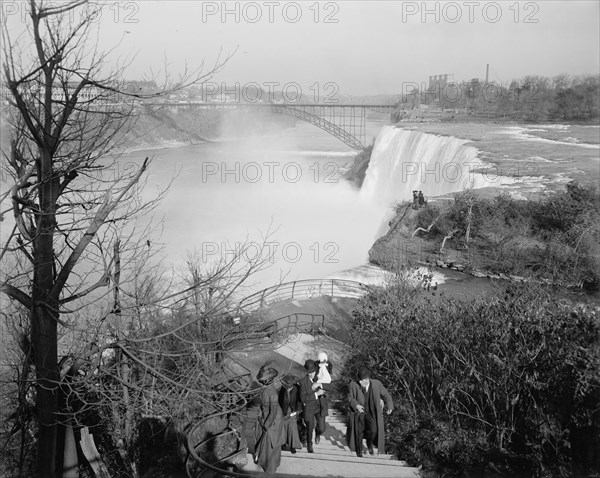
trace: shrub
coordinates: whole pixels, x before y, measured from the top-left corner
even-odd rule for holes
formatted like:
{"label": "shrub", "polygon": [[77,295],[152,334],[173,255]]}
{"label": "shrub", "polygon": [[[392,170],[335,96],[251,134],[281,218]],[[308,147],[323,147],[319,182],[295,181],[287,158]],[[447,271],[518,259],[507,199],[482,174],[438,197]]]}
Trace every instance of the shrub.
{"label": "shrub", "polygon": [[366,363],[385,384],[397,401],[396,410],[388,421],[388,439],[395,452],[405,458],[451,475],[459,475],[469,470],[489,470],[528,476],[570,476],[577,472],[576,462],[583,469],[600,471],[598,458],[591,458],[600,445],[600,415],[597,405],[600,401],[600,324],[597,310],[588,305],[576,304],[549,290],[533,285],[508,285],[504,291],[470,301],[463,301],[432,295],[402,284],[374,292],[363,300],[354,314],[353,344],[357,351],[347,370],[348,375],[357,362]]}
{"label": "shrub", "polygon": [[468,252],[469,266],[497,273],[516,274],[591,289],[598,289],[600,282],[600,235],[600,196],[597,190],[570,181],[563,192],[553,193],[536,200],[517,200],[504,193],[490,200],[478,197],[470,190],[455,195],[455,202],[442,208],[432,204],[418,211],[413,230],[419,227],[428,231],[427,239],[437,241],[453,232],[445,246]]}

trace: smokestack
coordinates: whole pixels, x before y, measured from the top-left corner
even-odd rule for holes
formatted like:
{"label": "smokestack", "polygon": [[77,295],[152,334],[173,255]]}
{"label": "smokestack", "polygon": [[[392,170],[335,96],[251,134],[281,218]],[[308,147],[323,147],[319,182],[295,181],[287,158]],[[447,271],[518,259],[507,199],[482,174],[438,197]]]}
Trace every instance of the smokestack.
{"label": "smokestack", "polygon": [[485,82],[487,85],[489,78],[489,64],[486,64],[486,77]]}

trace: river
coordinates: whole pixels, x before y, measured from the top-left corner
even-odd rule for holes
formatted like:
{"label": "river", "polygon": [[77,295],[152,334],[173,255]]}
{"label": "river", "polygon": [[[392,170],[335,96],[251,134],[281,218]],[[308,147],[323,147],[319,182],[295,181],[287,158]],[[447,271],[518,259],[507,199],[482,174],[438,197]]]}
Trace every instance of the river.
{"label": "river", "polygon": [[[148,198],[168,186],[169,190],[156,212],[154,221],[163,219],[162,234],[157,231],[145,240],[164,245],[162,257],[178,271],[185,267],[186,260],[193,254],[208,270],[219,260],[231,260],[244,243],[252,245],[239,260],[239,266],[258,253],[258,244],[268,243],[262,253],[269,267],[250,278],[247,291],[251,292],[271,285],[282,279],[287,281],[335,276],[337,272],[366,264],[369,249],[377,237],[386,210],[363,196],[341,177],[344,168],[356,153],[338,140],[313,126],[299,122],[296,126],[276,135],[268,136],[225,139],[215,142],[157,150],[131,152],[120,161],[139,163],[146,155],[153,158],[144,195]],[[367,139],[374,139],[384,125],[383,121],[368,121]]]}
{"label": "river", "polygon": [[[526,136],[514,125],[451,124],[407,125],[412,131],[391,127],[383,120],[367,122],[367,141],[377,139],[362,191],[357,191],[342,178],[342,172],[355,153],[338,140],[313,126],[301,122],[277,135],[226,139],[209,143],[128,154],[123,160],[139,162],[146,156],[153,157],[146,189],[147,198],[157,190],[170,186],[157,211],[157,217],[163,217],[162,236],[148,237],[152,244],[164,243],[163,258],[180,272],[189,256],[195,254],[197,262],[209,269],[219,260],[231,260],[244,243],[252,245],[236,264],[242,267],[245,259],[259,254],[258,245],[266,241],[267,246],[262,252],[269,267],[250,277],[247,289],[249,293],[282,281],[333,277],[376,282],[381,280],[380,270],[368,264],[368,251],[376,239],[385,232],[393,202],[411,199],[411,189],[422,189],[431,196],[447,194],[469,187],[478,188],[487,187],[491,194],[497,194],[500,188],[517,195],[547,188],[549,183],[563,183],[572,178],[598,178],[598,127],[541,127],[529,130]],[[483,164],[493,165],[493,171],[478,172]],[[544,141],[548,148],[541,151],[538,141]]]}

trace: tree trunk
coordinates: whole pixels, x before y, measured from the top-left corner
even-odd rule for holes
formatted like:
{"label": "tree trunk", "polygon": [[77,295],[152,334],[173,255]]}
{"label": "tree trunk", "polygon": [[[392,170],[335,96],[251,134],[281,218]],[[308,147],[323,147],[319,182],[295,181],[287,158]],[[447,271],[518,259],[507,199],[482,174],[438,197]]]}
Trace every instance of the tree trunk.
{"label": "tree trunk", "polygon": [[50,295],[53,286],[55,273],[54,266],[53,238],[56,221],[56,200],[58,193],[58,179],[53,177],[52,159],[49,151],[40,148],[39,173],[40,182],[39,203],[41,212],[37,218],[37,228],[34,240],[34,268],[32,294],[31,325],[31,341],[33,346],[34,362],[37,380],[36,401],[39,422],[38,441],[37,471],[40,476],[52,476],[56,471],[56,449],[57,429],[56,425],[57,415],[59,374],[57,359],[57,334],[58,300]]}
{"label": "tree trunk", "polygon": [[442,244],[440,248],[440,253],[443,253],[445,246],[447,240],[451,239],[456,232],[458,232],[458,229],[457,229],[450,231],[444,238]]}
{"label": "tree trunk", "polygon": [[472,212],[473,204],[472,199],[469,205],[467,219],[467,226],[465,235],[466,241],[467,246],[468,246],[470,239],[471,222],[472,218]]}
{"label": "tree trunk", "polygon": [[415,236],[416,233],[420,231],[422,231],[428,233],[429,233],[431,229],[436,223],[441,216],[437,216],[428,227],[427,229],[422,228],[420,227],[416,229],[413,232],[411,236]]}

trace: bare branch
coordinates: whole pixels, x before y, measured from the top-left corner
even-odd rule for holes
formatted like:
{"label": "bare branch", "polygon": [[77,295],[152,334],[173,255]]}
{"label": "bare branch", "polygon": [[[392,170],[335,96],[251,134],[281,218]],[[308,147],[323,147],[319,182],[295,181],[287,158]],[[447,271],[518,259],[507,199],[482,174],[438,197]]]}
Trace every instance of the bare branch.
{"label": "bare branch", "polygon": [[119,202],[127,193],[139,180],[142,175],[146,170],[149,163],[149,158],[146,158],[138,171],[117,197],[111,201],[111,189],[106,194],[105,203],[96,214],[91,223],[59,273],[50,294],[57,299],[72,270],[83,252],[92,240],[111,212],[115,209]]}
{"label": "bare branch", "polygon": [[31,311],[32,303],[31,297],[19,289],[10,284],[4,282],[0,284],[0,291],[12,298],[16,300]]}
{"label": "bare branch", "polygon": [[416,233],[420,231],[422,231],[426,233],[429,233],[431,229],[436,223],[440,218],[441,216],[440,214],[439,216],[435,218],[433,222],[429,225],[427,229],[425,229],[420,227],[416,229],[415,230],[412,234],[412,236],[415,236]]}

